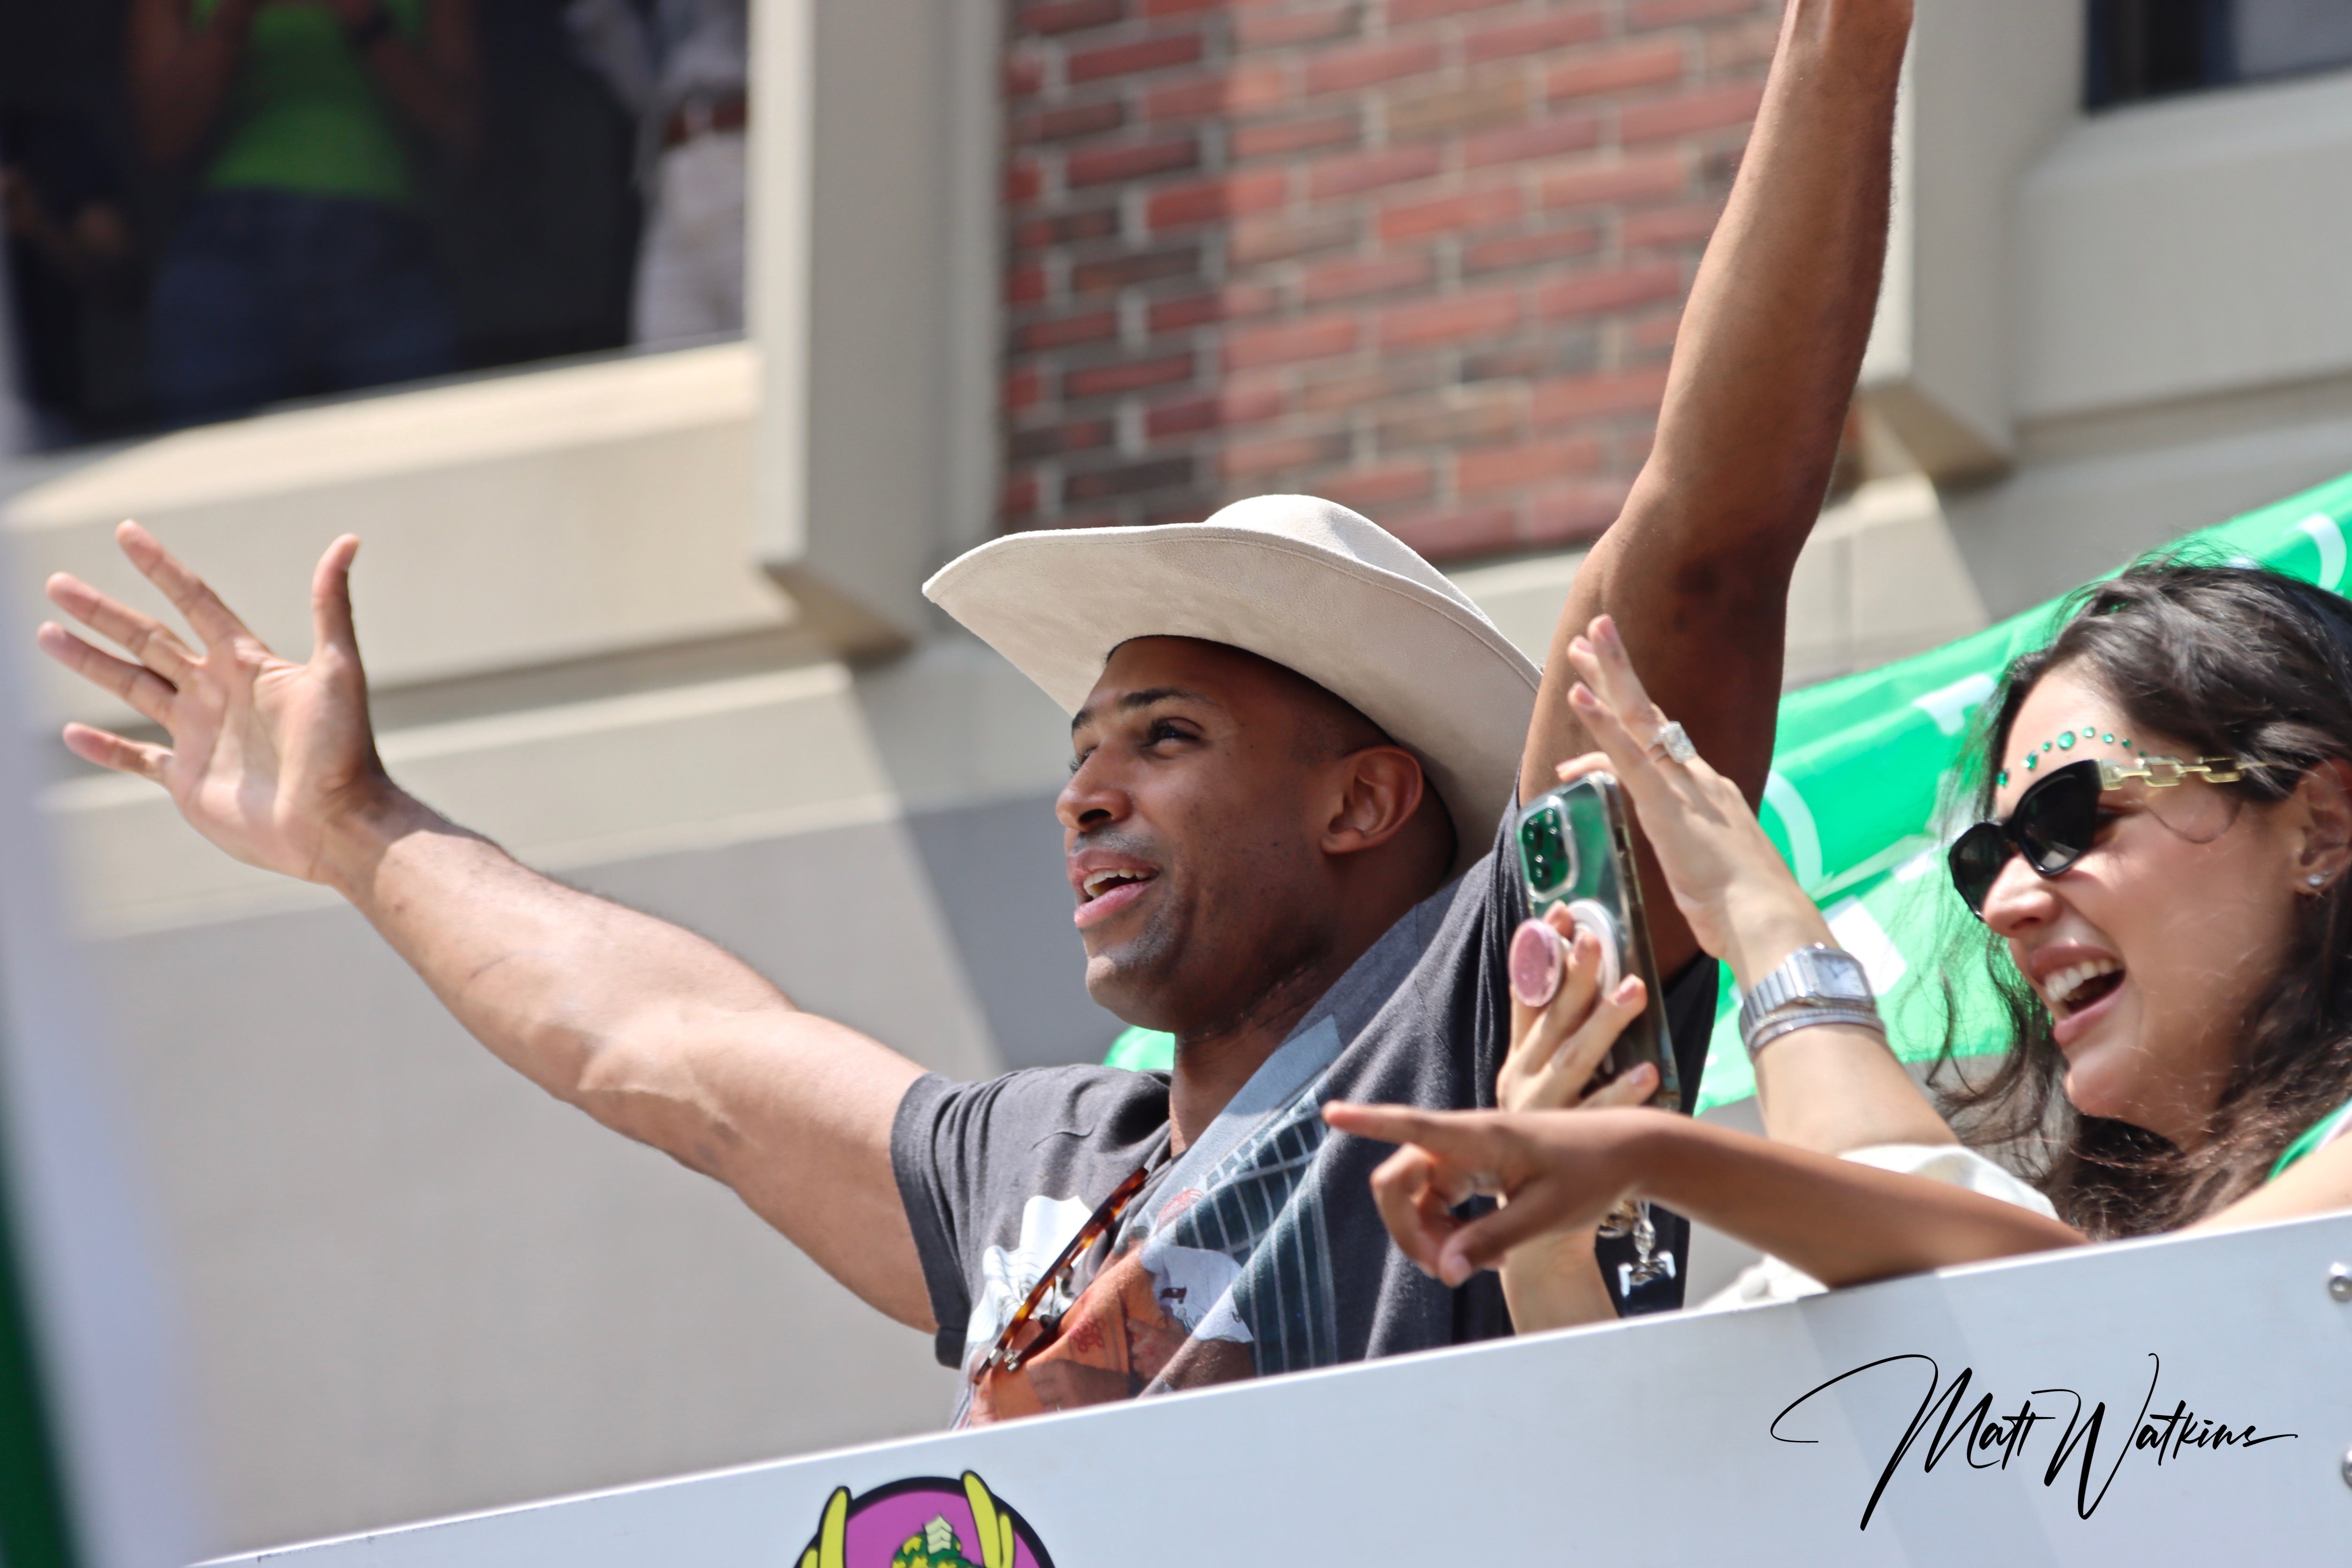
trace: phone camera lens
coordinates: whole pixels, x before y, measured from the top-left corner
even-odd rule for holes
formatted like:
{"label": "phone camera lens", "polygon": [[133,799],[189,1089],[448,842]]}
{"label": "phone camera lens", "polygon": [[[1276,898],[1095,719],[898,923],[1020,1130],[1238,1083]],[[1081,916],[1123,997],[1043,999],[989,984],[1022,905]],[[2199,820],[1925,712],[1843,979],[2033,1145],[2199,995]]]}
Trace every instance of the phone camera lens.
{"label": "phone camera lens", "polygon": [[1528,816],[1523,826],[1521,837],[1524,861],[1531,887],[1542,891],[1556,889],[1574,880],[1577,857],[1558,807],[1549,805]]}

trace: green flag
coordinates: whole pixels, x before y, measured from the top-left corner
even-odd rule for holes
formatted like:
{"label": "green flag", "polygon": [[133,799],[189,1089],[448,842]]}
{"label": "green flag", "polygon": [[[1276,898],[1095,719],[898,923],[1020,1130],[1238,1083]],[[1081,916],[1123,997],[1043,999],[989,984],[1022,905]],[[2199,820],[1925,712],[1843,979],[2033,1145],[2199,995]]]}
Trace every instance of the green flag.
{"label": "green flag", "polygon": [[[1947,988],[1937,982],[1955,921],[1968,919],[1943,869],[1944,848],[1958,824],[1938,822],[1972,719],[2011,659],[2049,641],[2063,601],[2055,599],[1941,648],[1790,694],[1782,700],[1774,757],[1760,815],[1768,833],[1829,920],[1838,942],[1870,968],[1898,1056],[1914,1061],[1934,1058],[1950,1029],[1961,1055],[2004,1049],[2005,1018],[1984,975],[1973,968],[1949,975],[1955,1018],[1947,1018]],[[2352,475],[2188,537],[2172,546],[2212,558],[2259,563],[2340,592],[2347,562],[2344,523],[2352,514]],[[1696,1109],[1702,1110],[1752,1097],[1755,1082],[1738,1038],[1732,979],[1722,973],[1717,1017]],[[1164,1069],[1173,1059],[1171,1036],[1132,1028],[1120,1036],[1106,1060],[1112,1066]]]}

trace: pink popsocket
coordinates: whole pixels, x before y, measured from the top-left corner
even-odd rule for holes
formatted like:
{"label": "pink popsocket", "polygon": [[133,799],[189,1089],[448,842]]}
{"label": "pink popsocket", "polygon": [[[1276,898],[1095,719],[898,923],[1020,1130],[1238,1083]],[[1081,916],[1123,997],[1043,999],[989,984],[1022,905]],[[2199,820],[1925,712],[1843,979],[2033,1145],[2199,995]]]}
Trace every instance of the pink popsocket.
{"label": "pink popsocket", "polygon": [[1514,996],[1528,1008],[1541,1008],[1549,1004],[1559,990],[1565,972],[1565,945],[1558,931],[1542,920],[1529,919],[1517,927],[1509,948],[1507,965],[1510,984]]}

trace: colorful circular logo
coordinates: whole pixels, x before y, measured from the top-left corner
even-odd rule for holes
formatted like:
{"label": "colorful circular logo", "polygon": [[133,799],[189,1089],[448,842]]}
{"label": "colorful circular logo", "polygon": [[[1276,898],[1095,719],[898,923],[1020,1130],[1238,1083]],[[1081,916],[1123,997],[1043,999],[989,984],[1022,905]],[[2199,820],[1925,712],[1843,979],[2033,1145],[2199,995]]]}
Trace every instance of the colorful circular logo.
{"label": "colorful circular logo", "polygon": [[798,1568],[1052,1568],[1051,1559],[1026,1521],[994,1495],[977,1474],[966,1471],[960,1479],[917,1478],[891,1483],[852,1499],[847,1488],[835,1489],[828,1500],[817,1529],[800,1556]]}

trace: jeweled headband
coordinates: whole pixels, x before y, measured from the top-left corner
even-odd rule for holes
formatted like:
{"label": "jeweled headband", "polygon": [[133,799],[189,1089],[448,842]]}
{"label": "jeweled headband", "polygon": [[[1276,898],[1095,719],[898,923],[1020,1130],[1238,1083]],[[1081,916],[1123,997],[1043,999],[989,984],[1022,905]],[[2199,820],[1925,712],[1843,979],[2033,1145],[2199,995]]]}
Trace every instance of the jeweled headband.
{"label": "jeweled headband", "polygon": [[[2036,772],[2041,756],[2055,751],[2063,752],[2071,751],[2079,743],[2087,743],[2095,740],[2102,744],[2117,745],[2145,759],[2149,755],[2127,739],[2119,740],[2114,732],[2101,731],[2093,724],[2063,731],[2051,740],[2043,742],[2037,750],[2030,750],[2023,757],[2020,765],[2025,773]],[[1996,787],[2005,787],[2011,778],[2010,770],[2003,769],[1998,775]]]}

